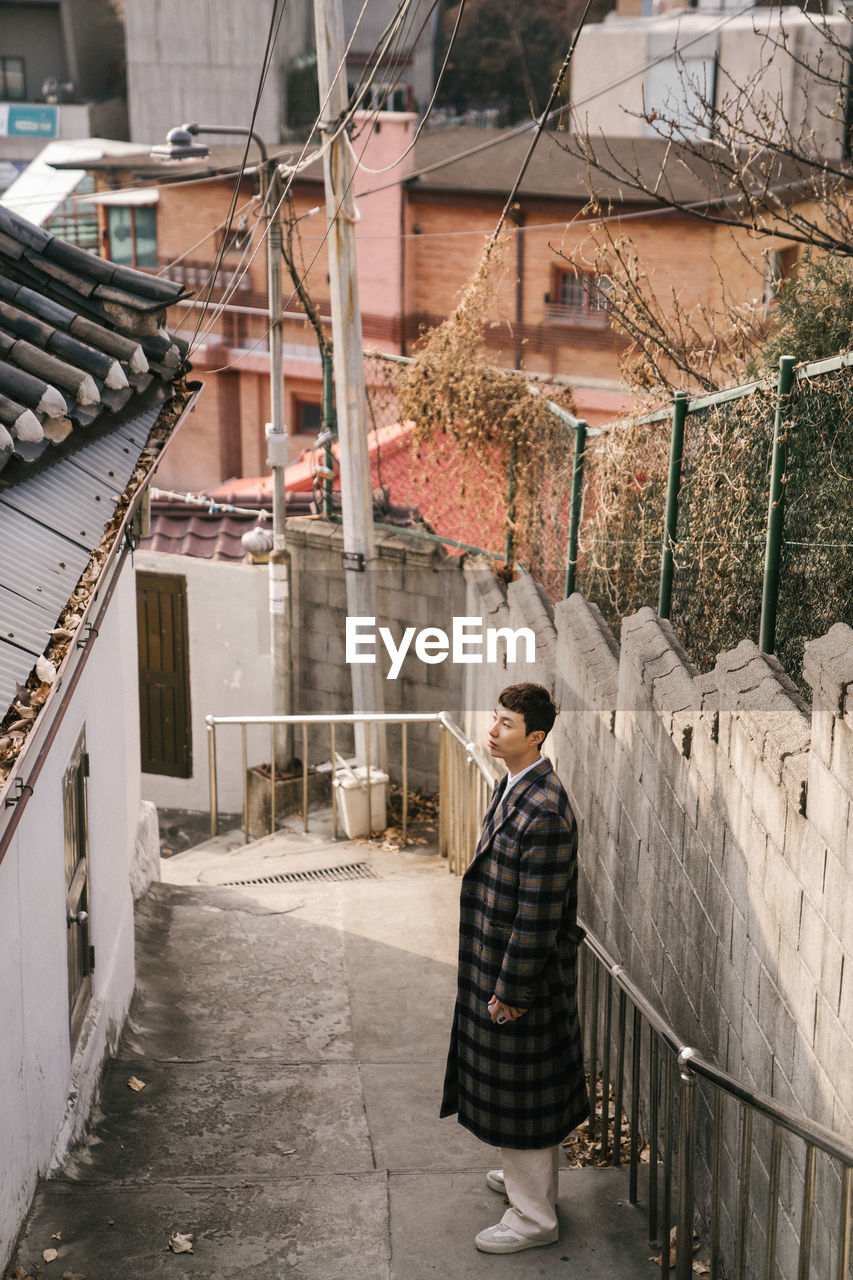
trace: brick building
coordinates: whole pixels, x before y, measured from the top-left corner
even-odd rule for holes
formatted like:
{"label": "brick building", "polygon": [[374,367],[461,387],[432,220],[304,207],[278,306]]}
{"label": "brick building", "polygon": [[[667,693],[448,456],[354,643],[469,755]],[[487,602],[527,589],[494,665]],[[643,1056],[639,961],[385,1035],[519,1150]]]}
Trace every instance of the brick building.
{"label": "brick building", "polygon": [[[241,181],[236,215],[209,308],[203,306],[243,147],[218,147],[203,161],[155,162],[148,156],[106,156],[89,167],[96,177],[102,253],[116,261],[160,271],[196,293],[171,320],[191,342],[194,374],[211,385],[159,473],[163,487],[200,490],[237,476],[256,476],[266,472],[264,426],[269,415],[266,270],[258,220],[257,171],[250,166]],[[359,285],[365,348],[411,355],[420,332],[445,318],[475,269],[528,148],[531,133],[460,128],[425,131],[414,141],[415,115],[390,113],[359,118],[352,138],[360,163],[356,178]],[[543,136],[527,171],[510,222],[485,339],[496,363],[523,368],[571,386],[578,411],[593,425],[611,419],[627,402],[619,380],[619,356],[625,342],[609,326],[605,281],[570,266],[565,256],[578,251],[593,264],[586,165]],[[660,292],[677,289],[683,304],[719,301],[721,273],[730,292],[756,291],[745,260],[763,261],[761,246],[711,223],[621,200],[617,186],[598,190],[619,230],[622,219]],[[320,420],[322,372],[317,340],[295,296],[289,296],[285,271],[284,369],[287,419],[294,457],[311,442]],[[300,171],[283,212],[294,228],[294,258],[320,314],[328,324],[329,309],[323,185],[319,164]],[[707,200],[715,194],[692,174],[672,165],[666,177],[681,199]],[[656,139],[611,143],[629,149],[647,170],[660,169],[666,148]],[[285,164],[298,156],[295,151],[278,154]]]}

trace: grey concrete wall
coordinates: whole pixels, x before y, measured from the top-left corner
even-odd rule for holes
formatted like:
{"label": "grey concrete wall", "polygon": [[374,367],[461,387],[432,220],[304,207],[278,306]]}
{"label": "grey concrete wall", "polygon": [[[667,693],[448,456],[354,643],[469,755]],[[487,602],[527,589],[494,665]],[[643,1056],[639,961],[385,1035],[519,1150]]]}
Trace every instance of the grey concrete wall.
{"label": "grey concrete wall", "polygon": [[[308,713],[351,712],[351,667],[345,662],[346,586],[341,560],[343,541],[341,527],[320,521],[294,519],[288,522],[288,543],[293,559],[293,593],[294,711]],[[379,614],[376,625],[389,627],[398,645],[404,627],[450,629],[453,617],[465,614],[466,587],[460,559],[447,556],[438,545],[401,534],[377,533],[377,585]],[[378,646],[386,713],[452,711],[462,705],[464,668],[449,660],[433,664],[422,663],[410,650],[396,679],[387,678],[391,663],[383,646]],[[410,784],[430,793],[438,790],[438,727],[411,725],[406,733]],[[393,779],[400,781],[401,746],[399,729],[388,730],[389,771]],[[328,760],[328,739],[317,738],[311,748],[311,760]],[[353,739],[342,732],[336,738],[337,750],[350,749]]]}
{"label": "grey concrete wall", "polygon": [[[849,1138],[853,1135],[853,1086],[851,1030],[853,915],[850,910],[853,710],[845,702],[846,687],[853,682],[853,631],[841,624],[809,646],[805,673],[815,692],[811,714],[774,658],[761,654],[749,640],[719,657],[714,672],[699,676],[668,625],[647,609],[623,621],[621,653],[595,608],[576,596],[557,607],[557,696],[564,705],[556,736],[559,765],[580,822],[583,914],[589,925],[685,1041],[745,1083]],[[788,1187],[778,1222],[783,1276],[796,1273],[804,1147],[793,1141],[783,1152],[783,1187]],[[826,1207],[837,1203],[837,1181],[826,1162],[818,1162],[819,1210],[812,1250],[816,1274],[831,1274],[834,1222]],[[750,1225],[750,1254],[758,1270],[766,1203],[769,1136],[758,1128],[762,1160],[754,1159],[750,1185],[756,1210]],[[733,1107],[726,1114],[723,1172],[724,1200],[735,1205],[739,1117]],[[708,1098],[700,1094],[700,1132],[709,1131]],[[724,1215],[723,1238],[731,1250],[734,1223]],[[700,1164],[698,1187],[707,1188],[707,1171]]]}
{"label": "grey concrete wall", "polygon": [[[622,622],[621,647],[596,608],[577,595],[551,609],[528,580],[503,586],[480,578],[469,585],[469,598],[496,619],[537,629],[537,664],[531,669],[470,668],[466,727],[473,738],[483,739],[487,709],[509,679],[536,679],[552,689],[562,711],[546,747],[569,792],[581,833],[581,915],[681,1039],[734,1077],[851,1140],[853,1136],[853,893],[853,698],[853,630],[841,623],[808,647],[804,673],[815,694],[809,710],[778,663],[747,640],[720,657],[712,673],[698,674],[669,624],[646,609]],[[778,1239],[779,1277],[797,1276],[805,1145],[794,1139],[783,1144]],[[811,1274],[834,1275],[839,1181],[826,1158],[818,1156]],[[759,1117],[755,1126],[746,1274],[762,1275],[771,1130]],[[732,1259],[739,1179],[740,1111],[729,1102],[723,1112],[722,1256]],[[708,1223],[711,1092],[698,1087],[698,1222]],[[643,1035],[643,1072],[649,1058]]]}

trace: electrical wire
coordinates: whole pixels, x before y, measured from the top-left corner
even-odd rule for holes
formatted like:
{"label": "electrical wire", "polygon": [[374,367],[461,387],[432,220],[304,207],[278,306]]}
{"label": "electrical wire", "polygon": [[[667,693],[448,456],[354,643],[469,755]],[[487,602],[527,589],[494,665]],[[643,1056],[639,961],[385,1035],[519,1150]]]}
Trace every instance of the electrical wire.
{"label": "electrical wire", "polygon": [[[408,156],[415,146],[433,110],[449,61],[459,29],[467,0],[459,0],[457,16],[445,56],[437,78],[433,93],[423,116],[416,129],[410,145],[391,164],[377,168],[373,168],[359,161],[358,166],[362,171],[374,175],[385,173],[397,167]],[[430,16],[434,10],[435,4],[430,11]]]}
{"label": "electrical wire", "polygon": [[[269,216],[267,228],[252,256],[242,269],[235,272],[227,296],[220,301],[214,309],[206,329],[200,334],[201,320],[197,323],[189,351],[193,350],[207,337],[262,246],[266,243],[269,228],[287,197],[296,175],[300,170],[312,136],[319,127],[333,88],[343,68],[366,9],[368,0],[364,0],[360,13],[334,76],[330,80],[329,88],[317,118],[303,146],[302,155],[295,166],[287,166],[287,180],[276,207]],[[358,107],[352,101],[332,132],[326,139],[319,152],[314,152],[306,163],[316,164],[317,155],[330,148],[334,141],[343,134]],[[349,192],[356,170],[340,201],[312,260],[303,275],[304,280],[327,238],[333,222],[338,215]],[[380,71],[381,52],[369,73],[366,84],[368,88]],[[270,325],[260,339],[237,359],[242,359],[266,340],[271,330]],[[396,13],[401,17],[410,9],[413,0],[401,0]],[[287,308],[297,295],[295,290],[282,309]]]}
{"label": "electrical wire", "polygon": [[[288,194],[296,174],[309,164],[315,164],[319,154],[326,150],[346,126],[357,108],[357,96],[354,94],[354,102],[338,123],[333,136],[326,139],[319,153],[315,152],[305,161],[305,153],[312,137],[318,126],[319,120],[315,123],[303,148],[302,155],[296,166],[287,166],[288,180],[281,198],[272,216],[276,217],[283,201]],[[529,130],[532,126],[530,122],[526,122],[507,133],[503,132],[499,139],[489,141],[449,158],[443,160],[434,165],[423,168],[420,173],[428,172],[454,162],[459,159],[478,152],[506,140],[509,136]],[[514,185],[513,192],[517,191],[535,145],[544,127],[544,123],[553,116],[559,114],[564,108],[560,107],[555,110],[550,109],[559,84],[552,93],[548,106],[537,124],[537,133],[523,165],[521,173]],[[642,211],[632,214],[615,215],[585,219],[584,223],[588,221],[591,225],[599,225],[604,221],[617,220],[638,217],[648,217],[658,213],[670,213],[669,209]],[[368,76],[367,87],[375,79],[379,72],[382,57],[387,50],[389,42],[388,36],[394,26],[394,19],[388,24],[383,35],[374,47],[374,50],[378,48],[385,36],[385,43],[378,58],[374,63]],[[207,337],[220,314],[226,309],[228,299],[222,299],[214,311],[209,325],[201,336],[197,338],[201,325],[197,324],[194,339],[194,345],[198,345],[200,341]],[[233,282],[228,297],[232,296],[257,253],[266,240],[266,233],[265,233],[244,269],[235,273],[233,277]],[[640,68],[635,71],[603,88],[582,101],[581,105],[602,93],[607,92],[620,83],[625,82],[641,72],[645,68]],[[302,275],[304,280],[317,258],[329,234],[328,226],[325,234],[320,238],[317,249],[311,261]],[[411,4],[411,0],[404,0],[399,6],[395,18],[401,21]],[[732,20],[746,10],[746,9],[724,16],[711,30],[716,30],[727,22]],[[512,202],[513,193],[508,201],[497,227],[492,234],[493,241],[505,220],[506,214]],[[356,32],[363,16],[367,1],[365,1],[355,28],[344,55],[344,62],[351,46]],[[235,363],[257,348],[267,337],[271,330],[267,329],[266,333],[250,348],[239,357]],[[703,37],[709,33],[706,31],[684,43],[682,47],[686,48],[697,40]],[[582,21],[576,32],[572,47],[573,49],[589,7],[587,4]],[[372,189],[372,191],[363,193],[365,195],[380,190],[386,189],[387,186],[395,186],[397,183],[389,183],[384,186]],[[645,66],[652,66],[666,58],[658,58],[649,61]],[[335,215],[335,217],[348,193],[344,192]],[[297,295],[294,291],[285,307],[289,306]],[[364,88],[364,75],[359,82],[363,91]],[[705,202],[696,202],[696,207],[701,207]],[[559,77],[560,81],[565,71],[565,65]],[[472,232],[450,234],[481,234]],[[571,225],[564,223],[558,223],[557,226]],[[222,367],[224,369],[230,368],[231,364]],[[356,156],[356,159],[360,166],[360,158]],[[436,96],[433,95],[433,102]]]}
{"label": "electrical wire", "polygon": [[[190,347],[191,352],[206,338],[251,265],[254,258],[266,242],[269,228],[278,216],[283,203],[288,196],[295,177],[305,163],[315,163],[318,156],[328,149],[346,128],[355,110],[351,105],[318,152],[314,152],[307,162],[304,158],[312,137],[321,126],[322,117],[325,113],[332,90],[343,68],[366,11],[368,0],[364,1],[351,35],[314,123],[303,146],[300,159],[295,166],[287,166],[288,177],[275,209],[269,214],[266,231],[248,262],[234,273],[228,294],[217,305],[204,332],[200,333],[202,316],[197,324]],[[410,7],[412,0],[401,0],[396,13],[403,14]],[[369,84],[378,72],[378,60],[367,80]],[[267,337],[270,331],[269,327],[257,345]],[[295,292],[288,301],[288,305],[294,300]]]}
{"label": "electrical wire", "polygon": [[273,5],[261,73],[255,95],[249,128],[239,172],[235,183],[225,229],[210,278],[204,303],[196,323],[195,331],[188,347],[188,355],[193,349],[215,286],[216,281],[223,257],[239,195],[240,185],[252,142],[252,135],[281,22],[287,5],[287,0],[283,0],[279,9],[279,0],[274,0]]}
{"label": "electrical wire", "polygon": [[[528,120],[501,132],[499,137],[492,138],[428,165],[423,166],[407,176],[407,180],[418,178],[502,144],[511,138],[537,128],[539,122]],[[628,82],[671,57],[669,52],[649,60],[625,75],[598,88],[572,107],[583,106]],[[749,4],[726,15],[701,33],[684,42],[681,48],[685,49],[719,30],[728,23],[750,11],[755,5]],[[357,199],[383,191],[396,184],[391,182],[355,194]],[[561,105],[551,112],[551,117],[558,117],[566,108]]]}

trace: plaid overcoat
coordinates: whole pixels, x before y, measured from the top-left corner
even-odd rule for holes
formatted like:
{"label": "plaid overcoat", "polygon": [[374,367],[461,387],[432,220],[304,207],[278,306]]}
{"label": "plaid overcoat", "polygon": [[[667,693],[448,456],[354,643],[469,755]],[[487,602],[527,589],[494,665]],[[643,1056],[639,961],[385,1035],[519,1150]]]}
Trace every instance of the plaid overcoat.
{"label": "plaid overcoat", "polygon": [[[547,759],[542,759],[504,796],[505,778],[496,785],[473,861],[462,879],[458,990],[440,1115],[458,1114],[458,1122],[488,1144],[517,1149],[532,1149],[557,1145],[589,1114],[577,1004],[577,947],[583,935],[577,924],[577,827],[565,791]],[[520,1019],[499,1025],[491,1021],[487,1005],[493,993],[508,1006],[528,1009]]]}

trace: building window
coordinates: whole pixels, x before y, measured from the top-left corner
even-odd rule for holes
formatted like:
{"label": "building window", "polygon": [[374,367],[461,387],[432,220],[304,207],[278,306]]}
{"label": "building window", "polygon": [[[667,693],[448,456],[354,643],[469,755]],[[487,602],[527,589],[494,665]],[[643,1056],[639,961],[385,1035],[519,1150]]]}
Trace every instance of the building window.
{"label": "building window", "polygon": [[26,97],[25,65],[23,58],[17,57],[0,56],[0,100],[7,101],[25,101]]}
{"label": "building window", "polygon": [[318,402],[296,400],[296,434],[319,434],[322,422],[322,405]]}
{"label": "building window", "polygon": [[546,296],[545,319],[553,323],[582,324],[606,324],[608,313],[608,297],[610,289],[610,281],[607,277],[571,270],[557,271],[554,292]]}
{"label": "building window", "polygon": [[141,268],[157,268],[157,243],[156,208],[152,205],[133,206],[109,206],[107,210],[108,259],[119,265]]}
{"label": "building window", "polygon": [[784,283],[788,279],[795,267],[799,256],[799,250],[796,245],[782,250],[771,250],[766,253],[764,278],[763,297],[764,307],[769,308],[774,304]]}
{"label": "building window", "polygon": [[98,254],[98,229],[97,206],[81,198],[94,192],[95,186],[93,177],[87,173],[78,183],[72,195],[63,200],[45,224],[46,230],[55,235],[90,252]]}

